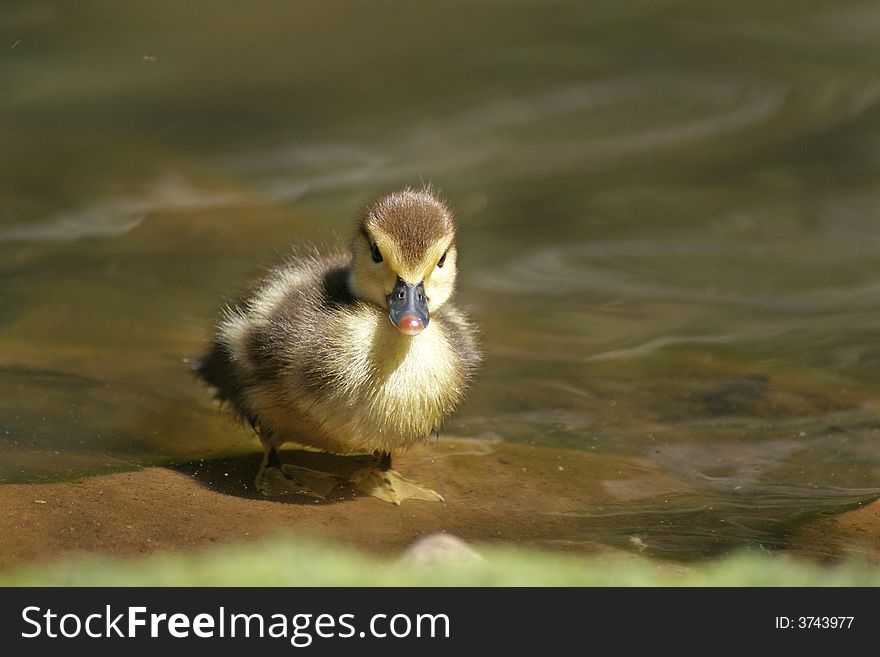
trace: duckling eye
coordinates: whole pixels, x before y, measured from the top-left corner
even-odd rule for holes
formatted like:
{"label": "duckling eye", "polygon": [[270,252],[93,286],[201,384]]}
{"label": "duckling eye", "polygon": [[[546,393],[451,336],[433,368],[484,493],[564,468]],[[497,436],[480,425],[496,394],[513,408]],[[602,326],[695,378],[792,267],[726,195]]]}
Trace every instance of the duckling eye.
{"label": "duckling eye", "polygon": [[383,257],[379,249],[378,244],[374,243],[371,248],[371,253],[373,262],[378,263],[383,262]]}
{"label": "duckling eye", "polygon": [[437,264],[437,268],[442,268],[445,262],[447,254],[447,252],[444,252]]}

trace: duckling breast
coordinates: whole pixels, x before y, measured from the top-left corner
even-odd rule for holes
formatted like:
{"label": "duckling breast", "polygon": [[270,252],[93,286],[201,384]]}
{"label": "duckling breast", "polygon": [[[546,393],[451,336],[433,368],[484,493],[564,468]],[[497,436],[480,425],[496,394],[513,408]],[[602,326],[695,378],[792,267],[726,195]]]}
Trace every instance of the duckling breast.
{"label": "duckling breast", "polygon": [[319,420],[324,432],[336,439],[348,437],[348,451],[390,450],[411,445],[440,427],[443,421],[457,406],[464,394],[466,371],[448,336],[443,322],[433,322],[417,337],[404,336],[392,326],[385,311],[365,303],[356,303],[336,310],[328,320],[330,329],[314,369],[307,374],[311,390],[304,400],[309,406],[311,415]]}
{"label": "duckling breast", "polygon": [[424,331],[416,337],[403,336],[389,321],[386,309],[350,297],[344,284],[347,265],[337,260],[290,268],[276,275],[228,317],[220,333],[226,336],[227,347],[242,379],[241,389],[247,417],[256,417],[263,435],[277,445],[291,441],[339,453],[401,449],[429,436],[460,403],[479,356],[469,321],[451,306],[435,316]]}

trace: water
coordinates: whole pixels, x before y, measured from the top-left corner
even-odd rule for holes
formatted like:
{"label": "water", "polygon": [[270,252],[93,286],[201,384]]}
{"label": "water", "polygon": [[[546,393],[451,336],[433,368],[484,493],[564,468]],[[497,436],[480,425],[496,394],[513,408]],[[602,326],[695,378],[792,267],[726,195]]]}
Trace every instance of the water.
{"label": "water", "polygon": [[482,327],[488,359],[470,402],[446,427],[452,435],[584,452],[666,472],[680,488],[629,489],[609,480],[607,496],[584,504],[558,541],[597,540],[624,545],[637,535],[662,555],[687,559],[745,546],[782,547],[792,527],[819,514],[835,513],[880,496],[880,314],[880,10],[874,4],[657,2],[382,4],[265,2],[256,7],[207,1],[186,3],[6,3],[0,13],[0,412],[0,482],[32,482],[72,478],[153,464],[253,453],[254,439],[219,414],[188,371],[186,359],[199,354],[219,305],[249,277],[303,238],[328,246],[344,241],[362,204],[395,186],[431,181],[444,190],[461,219],[461,299]]}

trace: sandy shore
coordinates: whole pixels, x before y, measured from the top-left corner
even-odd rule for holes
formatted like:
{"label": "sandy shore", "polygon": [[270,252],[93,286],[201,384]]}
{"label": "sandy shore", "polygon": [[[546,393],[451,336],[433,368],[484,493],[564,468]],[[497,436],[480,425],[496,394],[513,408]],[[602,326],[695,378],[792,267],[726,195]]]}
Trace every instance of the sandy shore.
{"label": "sandy shore", "polygon": [[791,538],[792,552],[813,559],[832,561],[849,558],[866,559],[880,562],[880,499],[861,508],[825,518],[821,518],[807,524],[796,531]]}
{"label": "sandy shore", "polygon": [[[266,500],[253,492],[252,481],[260,457],[199,462],[91,477],[79,481],[47,484],[3,484],[0,499],[0,567],[43,561],[82,552],[129,556],[170,549],[187,551],[225,542],[253,540],[284,530],[311,536],[336,538],[345,544],[378,553],[402,549],[420,536],[444,530],[474,541],[499,540],[535,545],[573,533],[566,513],[587,502],[572,497],[572,490],[584,490],[586,497],[600,494],[598,487],[583,486],[583,469],[597,467],[590,455],[542,449],[538,458],[536,449],[522,446],[445,441],[432,446],[416,448],[396,459],[395,467],[423,484],[440,490],[446,498],[445,504],[408,500],[399,507],[343,489],[322,503],[302,498]],[[299,452],[305,464],[320,468],[323,455]],[[607,548],[587,542],[573,542],[574,549],[595,553]],[[345,460],[341,467],[359,467],[358,459]],[[615,466],[605,462],[602,470]]]}
{"label": "sandy shore", "polygon": [[[688,485],[649,464],[611,456],[510,444],[446,439],[396,457],[395,468],[446,497],[444,504],[410,500],[397,507],[343,488],[323,502],[304,498],[266,499],[254,492],[252,482],[261,455],[150,468],[51,484],[4,484],[0,488],[0,568],[29,563],[39,563],[83,552],[120,556],[141,555],[163,550],[190,551],[229,542],[247,542],[285,531],[308,537],[327,538],[376,554],[399,551],[421,536],[445,531],[475,542],[500,542],[594,554],[624,550],[639,553],[647,547],[636,538],[613,545],[598,543],[595,521],[585,517],[608,504],[614,505],[687,491]],[[860,509],[813,521],[793,531],[787,547],[800,556],[830,560],[855,555],[880,560],[880,501]],[[363,466],[363,459],[330,457],[311,452],[287,452],[285,459],[295,456],[302,465],[342,472]]]}

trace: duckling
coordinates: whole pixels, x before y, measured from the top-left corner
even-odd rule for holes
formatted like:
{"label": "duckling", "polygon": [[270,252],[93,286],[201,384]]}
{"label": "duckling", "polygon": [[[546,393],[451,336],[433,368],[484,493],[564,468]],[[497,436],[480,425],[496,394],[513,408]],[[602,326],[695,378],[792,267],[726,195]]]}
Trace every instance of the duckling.
{"label": "duckling", "polygon": [[255,430],[265,452],[254,486],[266,496],[307,493],[322,498],[343,482],[339,476],[281,462],[279,447],[290,442],[336,454],[372,453],[376,462],[349,477],[360,490],[396,505],[406,498],[443,501],[441,494],[421,486],[392,469],[391,452],[403,450],[439,431],[443,422],[463,400],[481,356],[473,323],[451,301],[457,274],[456,226],[452,211],[431,187],[420,189],[405,188],[377,199],[361,215],[347,253],[321,255],[315,251],[295,256],[257,281],[243,297],[223,311],[207,354],[197,365],[197,374]]}

